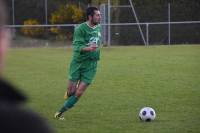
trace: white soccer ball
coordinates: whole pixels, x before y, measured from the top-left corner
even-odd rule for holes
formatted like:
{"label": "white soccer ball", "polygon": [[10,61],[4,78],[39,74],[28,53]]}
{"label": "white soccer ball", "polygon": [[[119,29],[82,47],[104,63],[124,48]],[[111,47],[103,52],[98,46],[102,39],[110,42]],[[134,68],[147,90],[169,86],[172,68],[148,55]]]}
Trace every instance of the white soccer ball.
{"label": "white soccer ball", "polygon": [[139,115],[140,120],[147,122],[153,121],[156,117],[156,114],[154,109],[150,107],[144,107],[140,110]]}

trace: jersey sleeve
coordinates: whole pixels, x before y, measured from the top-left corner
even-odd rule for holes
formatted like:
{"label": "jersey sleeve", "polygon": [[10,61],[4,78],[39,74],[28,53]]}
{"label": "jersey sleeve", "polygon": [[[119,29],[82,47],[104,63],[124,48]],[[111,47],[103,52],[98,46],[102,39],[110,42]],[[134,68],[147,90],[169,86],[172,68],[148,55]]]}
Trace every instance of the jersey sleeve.
{"label": "jersey sleeve", "polygon": [[80,52],[82,48],[86,47],[85,44],[84,33],[82,29],[80,28],[82,27],[79,27],[75,28],[74,36],[73,45],[74,51],[79,52]]}

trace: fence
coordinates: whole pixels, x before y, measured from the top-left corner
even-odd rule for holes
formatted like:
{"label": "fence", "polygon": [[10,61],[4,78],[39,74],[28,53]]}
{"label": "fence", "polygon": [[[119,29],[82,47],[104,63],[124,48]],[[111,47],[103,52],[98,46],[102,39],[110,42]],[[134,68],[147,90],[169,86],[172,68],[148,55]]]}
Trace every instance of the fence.
{"label": "fence", "polygon": [[[166,44],[170,45],[175,44],[200,44],[200,21],[184,21],[180,22],[159,22],[139,23],[114,23],[110,24],[111,28],[111,46],[112,44],[119,45],[145,45],[162,44]],[[139,31],[138,26],[139,25],[140,25],[144,38],[143,40],[142,36]]]}
{"label": "fence", "polygon": [[[177,6],[169,3],[165,4],[151,5],[151,13],[149,10],[143,8],[142,5],[134,5],[131,0],[127,0],[127,5],[111,5],[111,0],[107,0],[109,1],[100,5],[100,9],[102,13],[102,31],[103,43],[106,45],[146,45],[163,44],[167,45],[180,44],[200,44],[200,21],[181,21],[175,18],[183,18],[185,17],[178,16],[178,12],[182,14],[187,14],[187,10],[185,11],[181,9],[176,12],[172,12]],[[50,24],[48,19],[51,13],[56,10],[58,2],[52,3],[48,0],[44,0],[36,2],[37,3],[43,3],[35,10],[42,10],[41,14],[37,14],[36,18],[42,22],[41,24],[33,25],[23,25],[23,21],[34,16],[35,13],[31,13],[29,12],[25,14],[31,16],[25,16],[18,18],[24,10],[19,11],[15,8],[19,6],[20,0],[7,0],[10,1],[10,15],[11,16],[10,25],[6,26],[11,28],[13,32],[13,46],[21,46],[25,47],[34,46],[71,46],[74,28],[78,24]],[[79,1],[77,4],[80,8],[89,6],[84,4]],[[158,12],[157,16],[160,17],[156,18],[153,12]],[[26,5],[30,5],[29,1]],[[194,4],[192,6],[196,4],[193,2],[189,2]],[[186,16],[190,16],[189,14]]]}
{"label": "fence", "polygon": [[[186,21],[182,22],[161,22],[139,23],[120,23],[102,24],[103,32],[103,40],[104,45],[144,45],[149,46],[147,45],[162,44],[168,45],[179,44],[200,44],[200,21]],[[59,24],[57,25],[8,25],[7,27],[11,28],[13,32],[13,46],[19,47],[21,46],[26,47],[33,46],[31,47],[40,46],[70,46],[72,42],[74,28],[78,25],[76,24]],[[33,33],[34,35],[27,35],[22,33],[24,29],[34,32],[38,32],[38,29],[40,29],[40,33]],[[144,42],[140,33],[138,29],[138,25],[140,25],[144,35],[145,42]],[[110,26],[110,44],[108,44],[108,26]],[[59,34],[51,31],[53,30],[60,30]]]}

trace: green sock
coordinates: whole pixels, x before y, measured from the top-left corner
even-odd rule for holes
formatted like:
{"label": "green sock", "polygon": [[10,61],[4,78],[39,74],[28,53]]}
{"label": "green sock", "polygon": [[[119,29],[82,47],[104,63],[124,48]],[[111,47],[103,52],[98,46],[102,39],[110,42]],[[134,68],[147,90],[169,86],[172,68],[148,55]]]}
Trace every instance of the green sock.
{"label": "green sock", "polygon": [[65,101],[63,107],[58,111],[62,113],[73,107],[74,105],[78,100],[78,98],[74,95],[71,96]]}

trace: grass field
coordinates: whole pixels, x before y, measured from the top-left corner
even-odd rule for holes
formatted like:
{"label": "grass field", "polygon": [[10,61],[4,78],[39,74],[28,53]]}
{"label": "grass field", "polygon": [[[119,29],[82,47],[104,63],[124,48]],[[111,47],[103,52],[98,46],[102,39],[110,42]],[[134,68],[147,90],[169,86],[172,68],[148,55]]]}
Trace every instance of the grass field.
{"label": "grass field", "polygon": [[[24,91],[29,97],[28,106],[39,113],[49,121],[57,133],[148,133],[200,133],[200,45],[178,45],[176,46],[158,46],[142,47],[138,46],[132,47],[112,47],[103,49],[101,59],[95,80],[73,109],[65,113],[66,121],[60,121],[53,119],[53,115],[63,103],[63,96],[67,83],[67,69],[72,53],[71,49],[65,48],[44,48],[22,49],[11,49],[8,57],[7,68],[5,72],[7,78]],[[149,123],[141,122],[138,118],[139,109],[145,106],[151,106],[156,110],[157,116],[156,120]]]}

